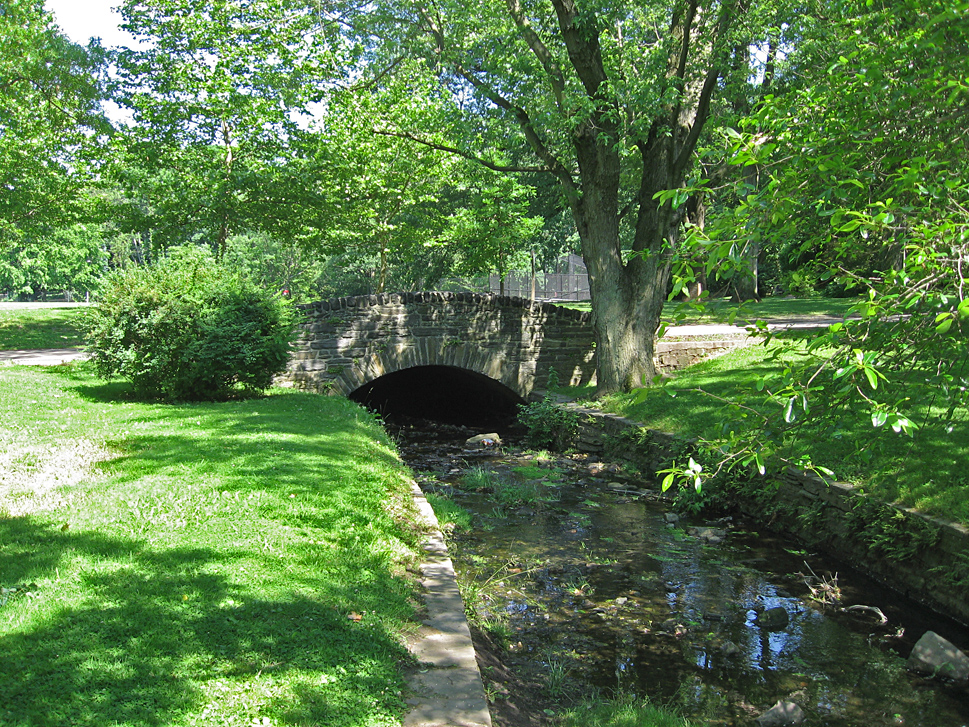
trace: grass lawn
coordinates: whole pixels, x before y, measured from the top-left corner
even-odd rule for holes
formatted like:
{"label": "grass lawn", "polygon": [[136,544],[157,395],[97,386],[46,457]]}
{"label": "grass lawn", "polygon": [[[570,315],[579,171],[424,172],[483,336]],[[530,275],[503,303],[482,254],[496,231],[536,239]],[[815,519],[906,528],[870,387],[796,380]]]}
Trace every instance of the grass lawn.
{"label": "grass lawn", "polygon": [[401,668],[411,660],[401,640],[413,626],[417,586],[404,569],[415,562],[421,534],[414,529],[408,475],[385,435],[366,412],[344,399],[278,390],[268,397],[223,403],[175,405],[135,402],[127,385],[97,381],[86,363],[46,368],[0,367],[0,672],[0,725],[328,725],[398,725],[405,708]]}
{"label": "grass lawn", "polygon": [[0,304],[0,350],[8,350],[77,347],[83,345],[81,319],[85,310],[84,306],[37,307],[26,304]]}
{"label": "grass lawn", "polygon": [[797,299],[786,297],[767,297],[758,302],[735,303],[727,299],[718,299],[707,302],[707,310],[701,315],[696,314],[687,304],[668,304],[666,313],[669,318],[683,316],[677,323],[713,323],[725,320],[734,314],[737,324],[758,319],[771,320],[780,320],[819,317],[843,318],[851,307],[861,301],[859,298],[827,298],[821,297]]}
{"label": "grass lawn", "polygon": [[[912,437],[897,434],[889,427],[873,428],[868,414],[842,418],[834,432],[804,433],[788,455],[808,454],[814,464],[831,468],[838,479],[863,486],[866,491],[888,501],[969,524],[969,425],[963,416],[949,432],[938,422],[942,412],[924,409],[916,411],[919,428]],[[676,397],[661,389],[649,390],[641,402],[635,394],[610,396],[595,402],[596,406],[641,422],[648,428],[681,434],[686,437],[713,436],[724,419],[725,403],[692,389],[699,389],[726,399],[740,399],[755,407],[780,405],[763,403],[754,386],[758,378],[781,371],[782,365],[771,357],[772,349],[758,345],[732,352],[722,357],[703,362],[678,373],[669,388]],[[866,461],[857,455],[855,444],[860,441],[870,444],[871,461]],[[571,389],[567,392],[580,398],[590,395],[592,391]]]}

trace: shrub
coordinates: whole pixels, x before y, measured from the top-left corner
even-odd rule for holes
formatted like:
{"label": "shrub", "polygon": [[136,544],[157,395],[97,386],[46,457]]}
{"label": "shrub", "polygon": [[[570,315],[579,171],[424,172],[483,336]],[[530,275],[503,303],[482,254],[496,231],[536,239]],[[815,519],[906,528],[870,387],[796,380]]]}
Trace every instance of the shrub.
{"label": "shrub", "polygon": [[550,449],[556,451],[564,451],[573,445],[579,430],[579,417],[575,412],[562,408],[546,397],[540,401],[519,406],[518,422],[527,429],[525,439],[528,446],[540,449]]}
{"label": "shrub", "polygon": [[289,302],[275,295],[268,296],[241,277],[226,274],[206,251],[199,248],[177,248],[156,265],[114,273],[105,280],[100,299],[90,316],[87,334],[88,345],[99,377],[127,377],[142,396],[175,400],[206,400],[226,398],[237,385],[256,392],[270,387],[273,377],[286,367],[295,319]]}

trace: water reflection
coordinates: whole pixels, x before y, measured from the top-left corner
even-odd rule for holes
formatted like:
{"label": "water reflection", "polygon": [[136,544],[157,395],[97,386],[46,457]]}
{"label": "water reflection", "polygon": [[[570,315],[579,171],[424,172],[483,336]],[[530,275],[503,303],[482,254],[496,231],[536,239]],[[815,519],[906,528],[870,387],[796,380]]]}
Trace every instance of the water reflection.
{"label": "water reflection", "polygon": [[[457,445],[452,462],[426,478],[423,487],[445,493],[474,514],[474,531],[453,536],[450,548],[461,578],[482,583],[499,573],[488,592],[490,609],[507,619],[520,659],[533,659],[535,669],[549,669],[552,662],[568,671],[566,687],[574,697],[591,689],[632,692],[677,703],[709,724],[744,725],[779,700],[796,701],[809,716],[806,724],[845,727],[901,725],[961,726],[969,722],[969,703],[965,692],[908,674],[903,665],[914,641],[927,629],[939,630],[965,649],[969,636],[952,623],[941,624],[884,591],[870,588],[863,577],[761,534],[744,532],[734,523],[713,524],[727,533],[724,543],[714,544],[666,522],[666,504],[643,483],[628,482],[620,489],[606,477],[591,476],[587,463],[557,461],[538,501],[496,507],[493,493],[463,490],[460,470],[471,462]],[[893,618],[887,627],[877,628],[813,606],[798,571],[806,569],[805,560],[816,573],[840,570],[840,583],[852,602],[878,606]],[[487,467],[501,477],[512,478],[523,463],[535,465],[528,457],[511,455],[488,460]],[[421,453],[407,454],[407,442],[402,447],[414,466]],[[441,458],[442,444],[434,444],[435,457]],[[906,639],[897,638],[897,629],[906,629]]]}

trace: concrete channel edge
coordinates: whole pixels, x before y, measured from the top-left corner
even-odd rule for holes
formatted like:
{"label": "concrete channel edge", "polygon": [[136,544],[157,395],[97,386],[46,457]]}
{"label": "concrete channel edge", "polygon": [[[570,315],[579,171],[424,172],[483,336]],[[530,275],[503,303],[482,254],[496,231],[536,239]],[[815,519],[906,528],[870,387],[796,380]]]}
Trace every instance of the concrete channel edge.
{"label": "concrete channel edge", "polygon": [[425,558],[421,568],[426,614],[417,635],[408,646],[421,666],[407,680],[413,695],[407,700],[411,708],[403,720],[404,727],[492,727],[491,717],[454,570],[436,515],[417,484],[412,482],[412,494],[421,518],[431,529],[424,545]]}

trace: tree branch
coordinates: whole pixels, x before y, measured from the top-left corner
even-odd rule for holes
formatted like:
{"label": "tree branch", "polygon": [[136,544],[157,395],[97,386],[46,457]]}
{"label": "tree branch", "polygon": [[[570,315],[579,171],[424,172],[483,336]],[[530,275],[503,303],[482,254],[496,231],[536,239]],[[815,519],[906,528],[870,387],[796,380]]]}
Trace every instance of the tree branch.
{"label": "tree branch", "polygon": [[564,42],[571,62],[589,98],[598,98],[602,86],[607,80],[597,34],[593,33],[586,34],[580,33],[575,23],[578,12],[573,0],[552,0]]}
{"label": "tree branch", "polygon": [[543,141],[535,128],[527,111],[523,108],[514,104],[459,65],[455,66],[459,74],[494,104],[513,115],[535,154],[547,165],[539,170],[552,173],[563,185],[568,196],[573,199],[577,199],[579,195],[572,173],[564,166]]}
{"label": "tree branch", "polygon": [[500,165],[461,149],[436,142],[405,132],[374,129],[374,133],[383,136],[404,139],[432,149],[457,155],[497,172],[508,173],[547,173],[553,171],[546,166],[530,166]]}
{"label": "tree branch", "polygon": [[527,44],[542,65],[550,81],[557,106],[562,110],[564,103],[564,77],[561,69],[548,48],[535,31],[524,15],[519,0],[506,0],[509,12]]}
{"label": "tree branch", "polygon": [[674,150],[675,158],[673,164],[674,174],[678,175],[684,171],[690,160],[708,116],[713,93],[716,89],[720,74],[718,69],[711,66],[708,70],[697,104],[695,116],[687,137],[678,151]]}
{"label": "tree branch", "polygon": [[[673,173],[678,176],[686,169],[697,143],[710,111],[710,104],[721,74],[717,58],[719,42],[726,36],[734,12],[743,10],[744,3],[740,3],[741,7],[736,9],[732,3],[723,2],[717,24],[716,32],[709,43],[709,54],[708,65],[702,86],[696,100],[688,133],[679,150],[674,147],[671,160]],[[683,39],[683,55],[680,60],[680,71],[683,75],[679,76],[685,84],[686,53],[688,53],[688,39]],[[692,34],[692,23],[695,18],[692,13],[685,33]],[[676,123],[681,107],[677,104],[677,116],[672,120]],[[691,3],[691,10],[696,6]],[[676,124],[683,127],[686,124]]]}

